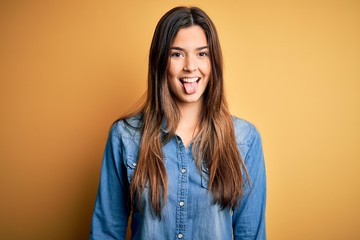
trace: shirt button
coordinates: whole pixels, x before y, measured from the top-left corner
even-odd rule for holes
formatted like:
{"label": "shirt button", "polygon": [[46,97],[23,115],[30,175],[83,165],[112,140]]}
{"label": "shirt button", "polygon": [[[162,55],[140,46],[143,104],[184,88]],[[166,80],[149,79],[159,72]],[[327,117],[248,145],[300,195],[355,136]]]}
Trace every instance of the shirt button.
{"label": "shirt button", "polygon": [[179,233],[181,234],[178,234],[178,237],[179,239],[183,238],[183,234]]}
{"label": "shirt button", "polygon": [[132,163],[132,166],[135,167],[136,167],[137,164],[136,163]]}
{"label": "shirt button", "polygon": [[184,201],[180,201],[179,204],[180,206],[184,206],[185,202],[184,204]]}
{"label": "shirt button", "polygon": [[185,173],[186,171],[185,167],[184,169],[183,167],[181,170],[182,173]]}

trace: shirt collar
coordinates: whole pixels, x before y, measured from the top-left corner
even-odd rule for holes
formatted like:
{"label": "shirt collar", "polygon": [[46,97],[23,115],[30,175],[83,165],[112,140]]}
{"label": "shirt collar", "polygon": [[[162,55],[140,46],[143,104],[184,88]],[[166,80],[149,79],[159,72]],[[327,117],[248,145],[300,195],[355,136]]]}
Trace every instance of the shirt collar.
{"label": "shirt collar", "polygon": [[161,129],[165,134],[169,132],[168,128],[167,127],[167,121],[164,117],[161,124]]}

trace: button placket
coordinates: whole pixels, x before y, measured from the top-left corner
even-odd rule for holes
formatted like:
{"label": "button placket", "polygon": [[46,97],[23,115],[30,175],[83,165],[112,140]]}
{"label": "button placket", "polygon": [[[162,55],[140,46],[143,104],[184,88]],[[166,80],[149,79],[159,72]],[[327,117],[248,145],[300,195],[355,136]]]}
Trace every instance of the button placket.
{"label": "button placket", "polygon": [[178,203],[177,210],[177,215],[176,219],[177,223],[176,234],[177,232],[177,238],[180,239],[184,238],[185,233],[186,229],[187,214],[187,210],[185,206],[185,202],[187,198],[188,190],[188,161],[187,150],[184,146],[180,138],[178,138],[178,163],[179,171],[178,178],[177,199]]}

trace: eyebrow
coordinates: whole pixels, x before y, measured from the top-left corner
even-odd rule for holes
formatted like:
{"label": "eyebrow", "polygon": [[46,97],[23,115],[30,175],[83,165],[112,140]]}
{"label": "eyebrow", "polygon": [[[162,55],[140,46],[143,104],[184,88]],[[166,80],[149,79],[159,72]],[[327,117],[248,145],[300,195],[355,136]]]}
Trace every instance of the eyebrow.
{"label": "eyebrow", "polygon": [[[186,49],[179,47],[174,46],[176,47],[172,47],[169,49],[174,50],[184,51]],[[195,49],[199,51],[200,50],[202,50],[208,48],[208,46],[203,46]]]}

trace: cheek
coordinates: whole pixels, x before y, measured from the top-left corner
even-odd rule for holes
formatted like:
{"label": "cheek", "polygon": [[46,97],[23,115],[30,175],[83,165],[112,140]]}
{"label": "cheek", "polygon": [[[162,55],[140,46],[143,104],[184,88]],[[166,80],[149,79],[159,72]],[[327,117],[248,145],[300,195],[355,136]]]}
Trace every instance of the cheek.
{"label": "cheek", "polygon": [[209,81],[210,76],[209,75],[206,77],[206,81],[204,81],[204,85],[205,89],[207,88]]}
{"label": "cheek", "polygon": [[210,74],[211,70],[211,66],[210,61],[206,61],[204,62],[199,65],[199,69],[201,70],[203,74],[208,75]]}
{"label": "cheek", "polygon": [[180,62],[176,61],[170,61],[168,72],[169,76],[174,77],[181,71],[181,66]]}

